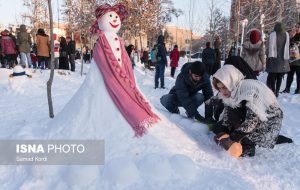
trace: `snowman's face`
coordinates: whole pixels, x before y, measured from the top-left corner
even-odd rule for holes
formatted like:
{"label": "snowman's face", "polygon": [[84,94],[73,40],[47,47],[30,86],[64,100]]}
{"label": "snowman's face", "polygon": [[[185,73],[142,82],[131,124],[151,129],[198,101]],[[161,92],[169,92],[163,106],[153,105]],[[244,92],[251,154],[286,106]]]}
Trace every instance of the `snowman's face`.
{"label": "snowman's face", "polygon": [[98,23],[99,29],[100,29],[105,32],[110,32],[117,33],[120,29],[121,25],[121,21],[119,16],[116,12],[112,11],[105,13],[102,17],[98,19]]}

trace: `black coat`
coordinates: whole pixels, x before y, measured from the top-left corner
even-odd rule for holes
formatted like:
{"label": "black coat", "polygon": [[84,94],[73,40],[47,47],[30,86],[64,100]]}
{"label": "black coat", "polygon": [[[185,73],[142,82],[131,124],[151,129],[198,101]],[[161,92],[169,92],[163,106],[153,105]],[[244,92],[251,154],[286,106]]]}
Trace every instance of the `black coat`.
{"label": "black coat", "polygon": [[71,40],[67,45],[67,53],[68,55],[75,54],[75,41]]}
{"label": "black coat", "polygon": [[[177,96],[178,100],[185,109],[187,112],[188,116],[193,117],[196,113],[198,108],[191,97],[197,93],[198,91],[202,90],[203,96],[204,94],[205,101],[209,99],[213,96],[213,93],[211,83],[208,74],[206,73],[202,76],[201,80],[196,83],[192,80],[189,71],[192,63],[187,63],[182,67],[181,72],[177,77],[175,85],[170,91],[169,94],[174,94]],[[213,113],[213,109],[211,105],[205,105],[205,117],[212,117]]]}
{"label": "black coat", "polygon": [[206,48],[203,50],[202,57],[202,62],[207,65],[214,65],[215,61],[216,63],[216,58],[215,51],[211,48]]}
{"label": "black coat", "polygon": [[165,49],[164,42],[164,36],[160,35],[158,38],[158,39],[157,43],[158,41],[157,47],[158,51],[157,52],[157,61],[162,63],[166,65],[167,65],[167,57],[166,59],[167,54],[166,47]]}

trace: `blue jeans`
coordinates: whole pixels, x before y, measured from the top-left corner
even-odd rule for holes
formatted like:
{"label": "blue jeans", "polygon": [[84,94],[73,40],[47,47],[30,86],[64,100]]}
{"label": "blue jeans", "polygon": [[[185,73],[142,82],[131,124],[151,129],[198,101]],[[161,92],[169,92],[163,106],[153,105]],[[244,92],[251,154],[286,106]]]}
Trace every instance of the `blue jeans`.
{"label": "blue jeans", "polygon": [[[163,96],[160,99],[161,104],[170,112],[173,113],[178,113],[178,107],[182,107],[182,105],[179,101],[177,97],[177,95],[173,94],[167,94]],[[203,94],[199,93],[197,93],[189,97],[192,101],[194,104],[196,109],[194,110],[186,110],[188,115],[188,117],[193,117],[196,112],[197,112],[197,108],[203,103],[205,99]]]}
{"label": "blue jeans", "polygon": [[156,71],[155,72],[155,88],[157,88],[159,84],[159,79],[160,77],[161,87],[164,87],[164,76],[165,68],[165,64],[164,64],[161,62],[157,62],[156,66],[155,67]]}

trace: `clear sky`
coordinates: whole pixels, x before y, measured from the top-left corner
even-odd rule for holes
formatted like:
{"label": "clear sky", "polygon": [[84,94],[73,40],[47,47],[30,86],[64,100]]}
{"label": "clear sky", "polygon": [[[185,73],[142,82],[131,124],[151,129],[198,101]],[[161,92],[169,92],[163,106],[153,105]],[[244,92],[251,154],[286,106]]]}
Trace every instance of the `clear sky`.
{"label": "clear sky", "polygon": [[[194,13],[192,19],[194,24],[195,32],[200,34],[204,32],[208,25],[209,9],[208,11],[209,4],[212,0],[173,0],[175,7],[183,10],[183,15],[179,16],[178,23],[176,17],[174,17],[172,23],[180,26],[186,28],[190,28],[190,21],[188,23],[190,6],[190,2],[192,2],[192,12]],[[24,0],[0,0],[0,24],[6,26],[10,23],[14,23],[21,24],[25,21],[22,20],[21,14],[26,12],[28,10],[23,5]],[[230,15],[230,4],[231,0],[214,0],[217,7],[221,9],[225,15]],[[61,4],[63,3],[63,0],[52,0],[53,4],[54,16],[56,22],[57,20],[57,1]]]}

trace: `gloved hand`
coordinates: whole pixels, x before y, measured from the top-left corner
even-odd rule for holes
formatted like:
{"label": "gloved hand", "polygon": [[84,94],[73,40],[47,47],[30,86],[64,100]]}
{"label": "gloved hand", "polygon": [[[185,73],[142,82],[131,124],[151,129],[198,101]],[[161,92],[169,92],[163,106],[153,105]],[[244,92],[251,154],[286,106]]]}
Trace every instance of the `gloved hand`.
{"label": "gloved hand", "polygon": [[205,102],[206,105],[217,105],[223,101],[217,96],[212,96],[211,98],[206,101]]}
{"label": "gloved hand", "polygon": [[202,123],[205,123],[205,118],[202,116],[197,112],[194,116],[196,120]]}
{"label": "gloved hand", "polygon": [[216,135],[214,139],[217,144],[221,146],[232,156],[238,158],[241,156],[243,151],[242,146],[240,143],[232,141],[229,136],[229,135],[225,133],[221,133],[217,135]]}
{"label": "gloved hand", "polygon": [[208,124],[216,124],[217,123],[214,118],[210,117],[206,118],[205,119],[205,123]]}
{"label": "gloved hand", "polygon": [[207,124],[215,124],[216,122],[212,117],[206,118],[201,115],[197,112],[194,117],[195,117],[196,120],[202,123]]}

